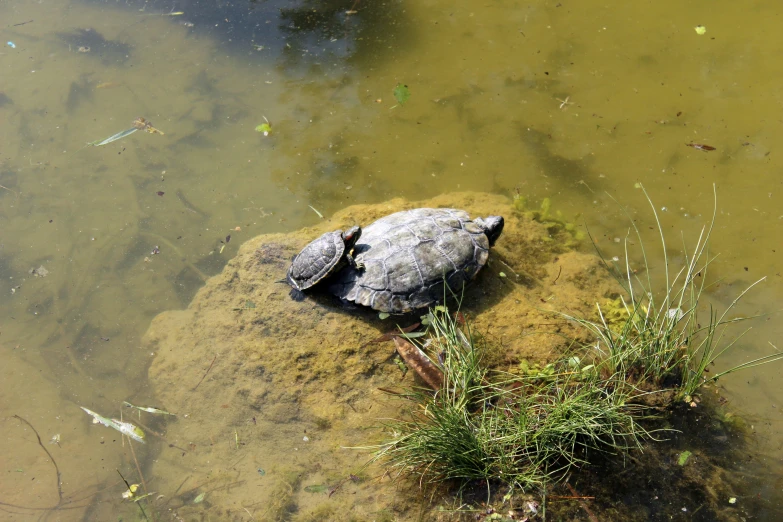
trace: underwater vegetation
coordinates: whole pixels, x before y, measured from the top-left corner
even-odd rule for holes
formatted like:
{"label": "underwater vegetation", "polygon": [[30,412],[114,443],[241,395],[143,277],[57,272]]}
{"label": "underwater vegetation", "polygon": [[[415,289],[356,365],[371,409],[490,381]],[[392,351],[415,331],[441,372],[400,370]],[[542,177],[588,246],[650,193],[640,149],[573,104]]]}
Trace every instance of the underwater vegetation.
{"label": "underwater vegetation", "polygon": [[572,221],[567,220],[561,210],[552,211],[552,200],[548,197],[543,198],[538,209],[531,205],[528,197],[520,193],[516,193],[513,198],[513,209],[516,211],[525,215],[532,220],[546,225],[549,232],[553,236],[560,232],[564,231],[571,235],[572,241],[566,242],[565,247],[574,247],[585,238],[584,232],[578,228],[576,222],[581,215],[576,215]]}

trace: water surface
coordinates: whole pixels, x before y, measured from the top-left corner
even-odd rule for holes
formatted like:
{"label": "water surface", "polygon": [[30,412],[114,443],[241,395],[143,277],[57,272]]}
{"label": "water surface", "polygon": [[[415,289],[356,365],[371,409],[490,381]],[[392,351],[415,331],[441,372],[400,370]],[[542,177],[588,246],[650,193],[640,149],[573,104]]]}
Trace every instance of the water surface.
{"label": "water surface", "polygon": [[[33,424],[45,442],[59,432],[62,443],[51,446],[69,496],[83,488],[84,506],[99,487],[116,486],[117,454],[86,444],[94,429],[77,405],[110,407],[131,396],[144,397],[150,354],[141,349],[140,339],[158,312],[185,307],[206,278],[220,271],[242,242],[261,233],[292,231],[320,220],[310,206],[327,215],[354,203],[376,203],[400,196],[415,200],[463,189],[526,196],[535,202],[547,197],[571,220],[578,215],[609,254],[618,254],[629,224],[616,203],[627,206],[646,232],[654,223],[638,183],[648,190],[674,248],[693,241],[712,213],[712,185],[718,186],[717,223],[713,233],[715,301],[727,305],[744,286],[766,275],[764,285],[744,299],[738,313],[764,314],[724,363],[730,365],[771,352],[782,332],[775,313],[781,294],[781,173],[783,162],[774,147],[781,142],[781,31],[774,1],[605,5],[598,2],[366,2],[125,2],[31,3],[11,0],[0,4],[3,46],[0,52],[0,341],[3,363],[0,403],[5,416],[20,415]],[[723,381],[733,405],[749,418],[765,462],[773,467],[781,460],[780,366],[767,366]],[[28,427],[6,417],[3,456],[12,472],[2,474],[3,502],[40,509],[57,503],[52,484],[28,479],[52,473]],[[141,115],[166,134],[137,133],[103,147],[84,146],[126,129]],[[397,84],[408,85],[412,97],[402,106],[391,94]],[[266,137],[253,129],[268,119],[274,131]],[[779,512],[778,498],[770,497],[770,513]],[[703,151],[688,144],[710,145],[715,151]]]}

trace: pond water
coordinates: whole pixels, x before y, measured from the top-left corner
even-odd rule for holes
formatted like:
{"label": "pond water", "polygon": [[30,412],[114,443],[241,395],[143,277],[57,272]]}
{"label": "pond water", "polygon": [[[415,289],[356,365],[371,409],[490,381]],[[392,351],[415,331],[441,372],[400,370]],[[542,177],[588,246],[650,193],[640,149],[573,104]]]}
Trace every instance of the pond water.
{"label": "pond water", "polygon": [[[726,307],[750,282],[767,279],[742,300],[736,313],[762,315],[721,364],[729,366],[773,352],[783,331],[777,313],[782,292],[783,158],[773,147],[783,141],[782,42],[777,1],[607,4],[593,1],[471,2],[421,1],[124,1],[26,2],[11,0],[0,3],[0,333],[0,409],[3,413],[1,508],[15,518],[90,519],[97,492],[110,489],[119,513],[122,488],[116,473],[116,447],[95,443],[95,430],[79,405],[116,417],[110,406],[137,396],[153,402],[147,372],[152,357],[141,340],[157,313],[186,308],[197,291],[235,255],[242,243],[260,234],[294,232],[351,205],[380,203],[398,197],[416,201],[460,190],[523,196],[536,205],[546,197],[568,219],[584,225],[608,255],[620,255],[628,227],[622,204],[653,242],[655,221],[639,185],[643,184],[658,211],[675,258],[682,241],[691,246],[713,212],[713,184],[717,187],[717,220],[712,234],[713,274],[718,280],[709,297]],[[725,377],[723,393],[752,426],[754,452],[773,471],[762,518],[774,520],[780,512],[783,448],[781,366],[773,364]],[[103,146],[89,145],[131,127],[142,116],[163,133],[138,132]],[[32,426],[58,464],[62,484],[60,493]],[[406,85],[410,96],[403,104],[394,98],[397,85]],[[51,514],[60,494],[72,500],[67,508]],[[650,248],[651,265],[662,265],[661,251]],[[160,492],[178,487],[161,481],[154,488]],[[255,128],[269,122],[269,136]]]}

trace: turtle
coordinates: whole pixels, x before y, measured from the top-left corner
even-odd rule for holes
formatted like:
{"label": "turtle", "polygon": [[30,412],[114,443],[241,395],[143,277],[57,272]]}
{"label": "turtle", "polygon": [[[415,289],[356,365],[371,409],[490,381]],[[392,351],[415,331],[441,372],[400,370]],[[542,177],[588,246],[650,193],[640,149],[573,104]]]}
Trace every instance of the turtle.
{"label": "turtle", "polygon": [[487,261],[490,247],[494,245],[503,230],[504,218],[498,215],[471,220],[467,211],[448,208],[417,208],[392,214],[379,219],[363,229],[361,241],[354,246],[355,261],[363,266],[363,270],[343,268],[334,275],[328,289],[341,299],[369,307],[380,312],[400,314],[431,306],[444,298],[444,282],[453,291],[461,291],[463,284],[472,280]]}
{"label": "turtle", "polygon": [[293,258],[285,280],[292,288],[290,296],[298,301],[304,299],[303,291],[318,283],[346,265],[356,268],[356,264],[351,254],[352,249],[362,233],[361,227],[353,226],[344,232],[340,230],[326,233],[314,240],[306,246]]}

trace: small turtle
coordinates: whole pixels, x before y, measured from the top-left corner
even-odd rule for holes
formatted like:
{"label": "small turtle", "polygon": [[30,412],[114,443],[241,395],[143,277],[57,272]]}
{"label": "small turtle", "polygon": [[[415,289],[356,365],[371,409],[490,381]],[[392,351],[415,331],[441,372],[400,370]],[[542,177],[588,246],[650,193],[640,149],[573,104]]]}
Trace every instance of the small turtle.
{"label": "small turtle", "polygon": [[503,217],[493,216],[471,220],[467,212],[455,209],[418,208],[389,215],[364,228],[361,241],[354,248],[357,263],[365,268],[361,271],[344,268],[336,274],[330,287],[331,292],[342,299],[366,306],[382,312],[399,314],[430,306],[444,298],[444,282],[453,291],[460,292],[463,284],[472,280],[487,261],[489,249],[501,234],[504,224]]}
{"label": "small turtle", "polygon": [[362,232],[361,227],[355,226],[344,232],[340,230],[326,233],[310,243],[298,254],[293,258],[292,263],[287,273],[286,281],[292,288],[290,296],[299,302],[305,297],[302,291],[311,287],[343,267],[347,264],[355,268],[357,267],[351,253]]}

